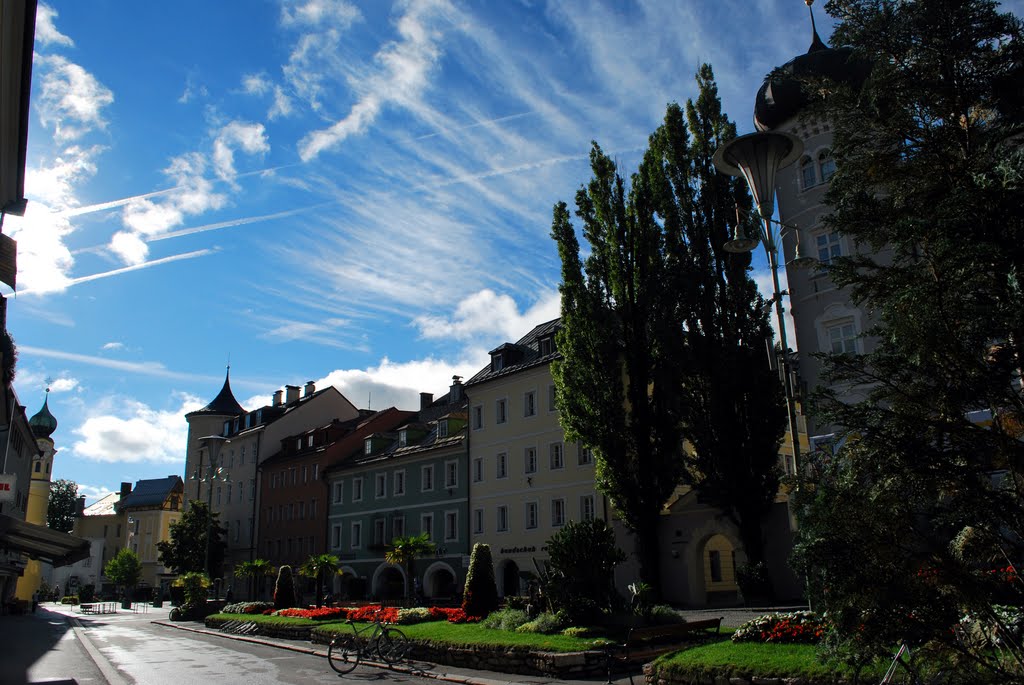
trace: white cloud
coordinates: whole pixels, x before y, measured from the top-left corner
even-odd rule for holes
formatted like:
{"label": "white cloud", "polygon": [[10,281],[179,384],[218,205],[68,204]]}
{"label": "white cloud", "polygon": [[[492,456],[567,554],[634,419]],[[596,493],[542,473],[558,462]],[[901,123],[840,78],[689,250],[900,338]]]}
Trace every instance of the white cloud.
{"label": "white cloud", "polygon": [[80,437],[71,448],[75,455],[88,460],[102,462],[131,463],[147,462],[180,464],[187,438],[187,425],[183,414],[203,407],[203,403],[193,396],[182,395],[180,406],[167,410],[155,409],[135,400],[122,398],[108,402],[71,432]]}
{"label": "white cloud", "polygon": [[535,304],[521,314],[515,301],[508,295],[500,295],[489,289],[485,289],[472,294],[460,302],[451,318],[436,316],[422,316],[415,319],[415,325],[419,328],[421,337],[428,339],[442,339],[465,340],[485,336],[491,339],[517,340],[536,325],[558,317],[560,313],[560,299],[557,290],[546,291]]}
{"label": "white cloud", "polygon": [[273,120],[282,117],[288,117],[293,111],[293,105],[291,99],[280,86],[274,86],[274,98],[272,106],[268,113],[268,119]]}
{"label": "white cloud", "polygon": [[73,39],[59,32],[55,25],[54,21],[58,15],[57,11],[45,3],[39,3],[36,14],[35,36],[37,43],[44,45],[61,45],[70,47],[74,45]]}
{"label": "white cloud", "polygon": [[102,115],[102,110],[114,101],[113,93],[82,67],[56,55],[37,55],[35,62],[41,69],[41,91],[34,103],[42,124],[46,127],[53,127],[55,140],[60,144],[79,138],[94,129],[106,129],[106,121]]}
{"label": "white cloud", "polygon": [[197,97],[206,97],[208,94],[208,88],[202,83],[197,83],[198,76],[194,73],[190,73],[187,77],[185,87],[181,95],[178,100],[179,104],[187,104]]}
{"label": "white cloud", "polygon": [[234,151],[236,147],[248,154],[264,154],[270,150],[264,125],[256,123],[249,123],[235,120],[223,127],[218,134],[214,142],[213,153],[213,162],[215,171],[220,178],[228,182],[233,182],[236,175],[234,164]]}
{"label": "white cloud", "polygon": [[282,4],[281,23],[285,26],[310,26],[333,25],[347,27],[362,17],[358,8],[343,0],[287,0]]}
{"label": "white cloud", "polygon": [[[299,144],[300,154],[303,160],[308,160],[339,145],[351,135],[362,133],[377,117],[383,107],[389,104],[407,106],[418,99],[428,84],[428,78],[441,54],[440,46],[443,36],[439,27],[453,10],[446,0],[410,4],[406,14],[399,19],[397,25],[400,40],[388,42],[373,57],[379,67],[366,76],[352,81],[359,98],[345,117],[329,127],[308,134]],[[314,46],[304,45],[304,53]]]}
{"label": "white cloud", "polygon": [[78,496],[86,496],[86,505],[90,506],[99,500],[114,492],[105,486],[97,486],[89,484],[78,483]]}
{"label": "white cloud", "polygon": [[113,341],[104,344],[101,349],[106,350],[121,350],[125,349],[125,346],[122,342]]}
{"label": "white cloud", "polygon": [[243,76],[242,82],[243,92],[252,95],[263,95],[269,92],[272,86],[266,74],[261,72],[257,74],[248,74]]}
{"label": "white cloud", "polygon": [[79,387],[79,383],[78,379],[67,377],[60,377],[53,380],[49,383],[50,390],[54,393],[69,392]]}
{"label": "white cloud", "polygon": [[145,261],[148,254],[148,246],[142,239],[138,233],[126,231],[118,231],[112,237],[109,244],[109,248],[125,262],[129,264],[139,264]]}

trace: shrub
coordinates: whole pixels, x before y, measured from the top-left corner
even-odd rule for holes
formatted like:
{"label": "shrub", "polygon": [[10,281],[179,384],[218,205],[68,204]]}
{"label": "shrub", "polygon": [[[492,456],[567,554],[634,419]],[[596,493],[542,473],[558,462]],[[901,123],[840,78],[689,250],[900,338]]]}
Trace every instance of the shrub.
{"label": "shrub", "polygon": [[562,630],[561,634],[569,637],[584,638],[592,637],[598,633],[593,628],[580,626],[571,626]]}
{"label": "shrub", "polygon": [[560,631],[565,623],[561,615],[546,612],[540,614],[534,619],[519,626],[515,631],[519,633],[531,633],[552,634]]}
{"label": "shrub", "polygon": [[269,609],[273,609],[273,603],[264,601],[249,601],[247,602],[240,602],[227,605],[222,609],[222,613],[249,614],[260,614]]}
{"label": "shrub", "polygon": [[647,619],[651,624],[658,625],[668,625],[672,624],[685,623],[685,617],[679,612],[667,605],[652,605],[647,612]]}
{"label": "shrub", "polygon": [[476,543],[472,551],[464,591],[462,608],[467,616],[474,616],[485,617],[497,608],[499,603],[492,559],[489,546],[484,543]]}
{"label": "shrub", "polygon": [[75,605],[79,604],[79,595],[66,595],[62,597],[60,603],[63,604],[68,604]]}
{"label": "shrub", "polygon": [[184,604],[195,606],[205,603],[210,585],[210,581],[204,573],[198,572],[190,572],[179,576],[171,585],[182,588]]}
{"label": "shrub", "polygon": [[614,586],[614,568],[626,558],[623,552],[616,546],[614,531],[601,518],[591,521],[569,522],[550,538],[547,543],[549,556],[548,571],[543,580],[543,591],[554,609],[565,611],[574,622],[588,622],[599,618],[603,612],[610,610],[621,601]]}
{"label": "shrub", "polygon": [[430,609],[425,607],[414,607],[416,608],[398,609],[397,623],[406,625],[430,621],[440,620],[444,617],[436,617]]}
{"label": "shrub", "polygon": [[278,576],[276,580],[273,598],[274,608],[278,610],[294,607],[296,604],[292,567],[288,565],[282,565],[279,569]]}
{"label": "shrub", "polygon": [[518,609],[507,608],[501,610],[495,611],[481,621],[481,625],[487,628],[501,630],[514,631],[530,620],[526,611]]}
{"label": "shrub", "polygon": [[520,595],[507,595],[505,598],[505,604],[506,608],[526,611],[529,603],[529,597]]}
{"label": "shrub", "polygon": [[736,642],[789,643],[800,643],[813,644],[819,642],[830,628],[827,621],[813,612],[807,611],[769,614],[758,617],[743,624],[733,633],[731,639]]}
{"label": "shrub", "polygon": [[736,568],[737,583],[745,601],[749,604],[750,601],[770,599],[774,595],[772,584],[768,572],[767,565],[763,562],[741,564]]}

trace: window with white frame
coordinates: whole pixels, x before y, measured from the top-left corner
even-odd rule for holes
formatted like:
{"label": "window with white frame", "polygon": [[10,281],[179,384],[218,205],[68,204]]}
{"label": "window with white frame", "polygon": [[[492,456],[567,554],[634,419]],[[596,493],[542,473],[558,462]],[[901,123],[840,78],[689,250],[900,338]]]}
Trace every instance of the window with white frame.
{"label": "window with white frame", "polygon": [[563,446],[561,442],[558,442],[549,444],[550,468],[553,470],[561,469],[564,467],[563,450]]}
{"label": "window with white frame", "polygon": [[472,474],[473,472],[473,482],[482,482],[484,478],[484,461],[482,457],[477,457],[473,459]]}
{"label": "window with white frame", "polygon": [[369,455],[372,451],[372,438],[367,438],[364,442],[364,454]]}
{"label": "window with white frame", "polygon": [[438,438],[444,438],[448,436],[449,432],[449,424],[447,419],[439,419],[437,423],[437,434]]}
{"label": "window with white frame", "polygon": [[594,496],[593,494],[580,496],[580,521],[593,521],[596,517]]}
{"label": "window with white frame", "polygon": [[314,443],[314,435],[310,433],[307,437],[307,447],[312,447]]}
{"label": "window with white frame", "polygon": [[334,491],[333,504],[339,504],[343,503],[343,481],[337,481],[334,485]]}
{"label": "window with white frame", "polygon": [[839,232],[821,232],[815,236],[815,245],[818,262],[823,265],[827,265],[831,263],[834,258],[842,256],[842,248]]}
{"label": "window with white frame", "polygon": [[392,521],[392,538],[404,536],[405,532],[405,519],[404,515],[396,515]]}
{"label": "window with white frame", "polygon": [[341,548],[341,541],[342,527],[339,525],[334,525],[332,528],[332,548],[337,549]]}
{"label": "window with white frame", "polygon": [[504,424],[507,420],[507,400],[503,398],[496,401],[496,424]]}
{"label": "window with white frame", "polygon": [[496,512],[496,530],[499,532],[508,532],[508,509],[507,505],[498,505]]}
{"label": "window with white frame", "polygon": [[427,534],[428,539],[433,540],[434,536],[433,529],[433,514],[428,513],[424,514],[421,514],[420,521],[420,532]]}
{"label": "window with white frame", "polygon": [[820,173],[820,178],[823,183],[829,181],[836,172],[836,164],[830,150],[827,149],[820,152],[818,156],[818,162]]}
{"label": "window with white frame", "polygon": [[523,413],[524,417],[531,417],[536,415],[536,392],[531,390],[526,392],[524,395],[523,404]]}
{"label": "window with white frame", "polygon": [[801,188],[805,190],[817,185],[817,175],[814,162],[808,157],[805,157],[801,160],[799,170],[800,176]]}
{"label": "window with white frame", "polygon": [[434,469],[433,465],[425,465],[421,467],[421,491],[433,491],[434,487]]}
{"label": "window with white frame", "polygon": [[352,522],[351,527],[351,547],[354,549],[359,549],[362,545],[362,539],[361,535],[362,531],[362,526],[361,522]]}
{"label": "window with white frame", "polygon": [[560,527],[564,525],[565,521],[565,500],[561,498],[556,498],[551,501],[551,523],[552,527]]}
{"label": "window with white frame", "polygon": [[394,478],[393,487],[393,495],[400,496],[405,494],[405,470],[398,470],[394,472],[393,480]]}
{"label": "window with white frame", "polygon": [[445,488],[454,488],[458,486],[458,461],[447,461],[445,464]]}
{"label": "window with white frame", "polygon": [[474,534],[482,534],[484,531],[484,511],[481,507],[473,510],[473,530]]}
{"label": "window with white frame", "polygon": [[537,454],[537,448],[532,446],[530,447],[526,447],[524,451],[524,458],[525,474],[531,474],[536,473],[538,465]]}
{"label": "window with white frame", "polygon": [[501,479],[507,477],[507,453],[501,452],[496,455],[496,478]]}
{"label": "window with white frame", "polygon": [[831,354],[856,354],[856,333],[854,324],[851,322],[844,322],[831,325],[826,327],[826,331],[830,348]]}
{"label": "window with white frame", "polygon": [[385,544],[386,524],[386,519],[374,519],[374,533],[373,540],[374,544],[379,545]]}
{"label": "window with white frame", "polygon": [[386,496],[386,488],[387,474],[383,473],[375,474],[375,498],[382,498]]}
{"label": "window with white frame", "polygon": [[355,477],[352,482],[352,502],[358,502],[363,500],[363,477]]}
{"label": "window with white frame", "polygon": [[591,448],[580,444],[578,447],[578,465],[587,465],[593,463],[593,452]]}
{"label": "window with white frame", "polygon": [[408,443],[408,430],[401,430],[399,433],[399,440],[398,447],[406,447]]}
{"label": "window with white frame", "polygon": [[525,520],[524,524],[526,529],[536,529],[539,524],[538,502],[527,502],[525,505]]}
{"label": "window with white frame", "polygon": [[552,412],[556,411],[556,388],[554,384],[550,384],[548,387],[548,411]]}
{"label": "window with white frame", "polygon": [[444,519],[444,541],[456,541],[458,538],[458,514],[454,511],[445,512]]}
{"label": "window with white frame", "polygon": [[483,409],[482,405],[475,405],[472,409],[472,426],[473,430],[478,430],[483,428]]}

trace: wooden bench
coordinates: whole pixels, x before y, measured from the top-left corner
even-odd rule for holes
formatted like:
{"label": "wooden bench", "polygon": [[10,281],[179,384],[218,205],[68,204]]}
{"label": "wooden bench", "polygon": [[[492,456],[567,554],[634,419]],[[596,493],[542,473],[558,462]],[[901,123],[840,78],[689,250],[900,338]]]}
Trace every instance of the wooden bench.
{"label": "wooden bench", "polygon": [[[614,663],[628,665],[639,659],[646,660],[674,650],[682,639],[694,633],[714,628],[719,634],[723,617],[718,617],[682,623],[650,626],[629,629],[625,643],[619,644],[610,644],[606,648],[607,683],[611,683],[611,671]],[[630,682],[633,683],[632,677],[630,673]]]}

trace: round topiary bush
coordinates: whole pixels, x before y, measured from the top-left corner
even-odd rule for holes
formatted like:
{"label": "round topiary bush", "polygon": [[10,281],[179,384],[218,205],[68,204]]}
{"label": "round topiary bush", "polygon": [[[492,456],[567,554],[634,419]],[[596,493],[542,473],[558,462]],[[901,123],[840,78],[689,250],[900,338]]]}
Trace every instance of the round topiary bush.
{"label": "round topiary bush", "polygon": [[462,607],[467,616],[478,617],[485,617],[498,607],[499,603],[492,559],[489,546],[484,543],[476,543],[473,548],[464,591]]}
{"label": "round topiary bush", "polygon": [[279,569],[278,576],[276,581],[273,599],[275,610],[290,608],[295,607],[296,603],[293,574],[291,566],[287,565],[282,565]]}

